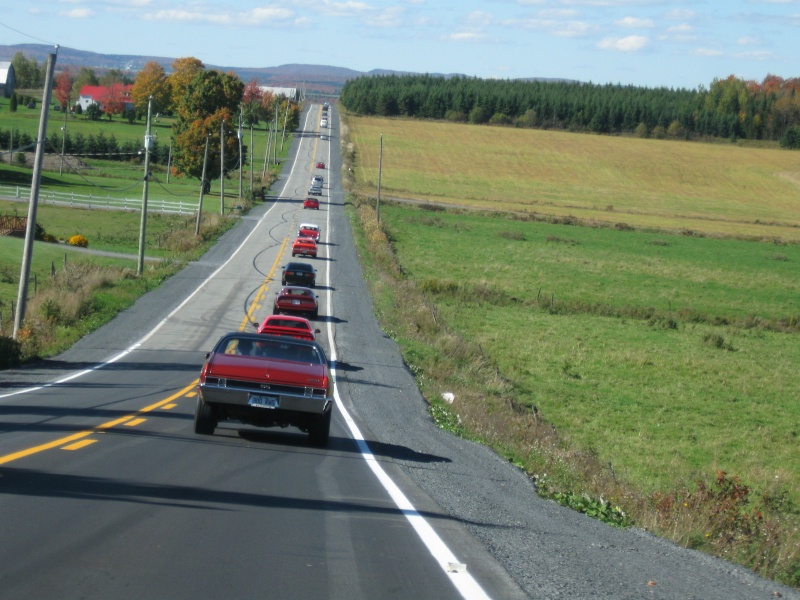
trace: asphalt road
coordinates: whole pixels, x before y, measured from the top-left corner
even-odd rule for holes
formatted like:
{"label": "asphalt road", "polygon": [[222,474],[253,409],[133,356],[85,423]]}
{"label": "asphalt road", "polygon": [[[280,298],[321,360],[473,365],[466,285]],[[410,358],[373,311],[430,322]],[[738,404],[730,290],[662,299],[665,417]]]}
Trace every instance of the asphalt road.
{"label": "asphalt road", "polygon": [[[529,480],[521,472],[485,448],[436,429],[395,345],[376,324],[355,251],[339,182],[338,119],[319,136],[319,105],[311,106],[272,199],[252,211],[209,252],[114,320],[59,357],[22,369],[0,372],[0,599],[11,598],[583,598],[800,598],[798,592],[756,577],[747,570],[673,545],[636,529],[620,531],[537,497]],[[259,429],[226,422],[211,436],[193,435],[194,383],[205,353],[223,332],[244,328],[268,315],[292,235],[301,221],[318,222],[323,228],[320,258],[308,260],[318,268],[321,339],[336,371],[337,405],[328,449],[308,447],[305,434],[293,429]],[[316,160],[327,162],[321,211],[303,211],[301,204]]]}

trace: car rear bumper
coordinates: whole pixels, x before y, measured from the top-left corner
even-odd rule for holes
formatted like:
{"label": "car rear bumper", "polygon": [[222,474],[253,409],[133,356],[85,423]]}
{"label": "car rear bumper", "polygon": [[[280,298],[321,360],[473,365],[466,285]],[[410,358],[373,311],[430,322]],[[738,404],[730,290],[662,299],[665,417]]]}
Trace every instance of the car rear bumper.
{"label": "car rear bumper", "polygon": [[[269,390],[261,390],[257,391],[245,388],[237,387],[235,382],[230,382],[225,386],[210,385],[202,384],[198,385],[198,392],[202,400],[213,405],[218,404],[240,407],[255,411],[286,411],[311,414],[323,414],[329,410],[334,401],[333,397],[322,397],[306,395],[305,391],[312,388],[297,388],[301,391],[296,394],[287,393],[283,391],[275,393]],[[278,406],[274,408],[253,407],[248,404],[252,394],[267,396],[275,396],[278,400]]]}

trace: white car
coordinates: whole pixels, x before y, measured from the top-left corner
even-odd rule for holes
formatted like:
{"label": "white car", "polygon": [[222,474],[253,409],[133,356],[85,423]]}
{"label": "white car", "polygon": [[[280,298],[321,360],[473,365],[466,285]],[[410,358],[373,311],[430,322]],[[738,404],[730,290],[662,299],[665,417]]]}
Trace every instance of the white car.
{"label": "white car", "polygon": [[328,120],[326,119],[322,119],[320,125],[322,127],[327,128],[328,126]]}

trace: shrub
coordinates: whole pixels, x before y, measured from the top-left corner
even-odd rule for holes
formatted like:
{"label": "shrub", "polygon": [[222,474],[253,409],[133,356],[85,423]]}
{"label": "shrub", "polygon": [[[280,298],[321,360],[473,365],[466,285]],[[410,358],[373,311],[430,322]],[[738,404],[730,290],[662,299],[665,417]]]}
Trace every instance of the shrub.
{"label": "shrub", "polygon": [[69,245],[76,246],[85,248],[88,247],[88,240],[84,236],[80,235],[74,235],[67,239],[67,243]]}

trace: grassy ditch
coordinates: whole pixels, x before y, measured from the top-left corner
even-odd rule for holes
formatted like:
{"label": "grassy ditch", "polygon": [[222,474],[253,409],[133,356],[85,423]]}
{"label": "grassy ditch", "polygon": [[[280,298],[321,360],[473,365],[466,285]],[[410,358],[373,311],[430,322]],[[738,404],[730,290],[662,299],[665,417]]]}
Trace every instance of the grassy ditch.
{"label": "grassy ditch", "polygon": [[[54,355],[68,348],[83,336],[109,321],[119,312],[129,307],[143,294],[153,289],[183,266],[186,261],[199,257],[221,234],[237,221],[233,218],[209,215],[204,218],[200,236],[195,236],[194,218],[155,216],[150,219],[153,245],[160,239],[159,260],[146,260],[142,276],[137,275],[138,255],[131,247],[128,236],[138,235],[139,215],[135,213],[48,207],[44,212],[72,233],[78,232],[89,241],[89,251],[97,247],[120,253],[133,252],[126,257],[88,253],[64,243],[34,242],[25,321],[15,341],[9,340],[13,331],[14,307],[18,296],[23,239],[0,236],[0,368],[6,368],[27,360]],[[148,245],[147,256],[152,259],[153,255]],[[61,230],[55,225],[48,233]]]}
{"label": "grassy ditch", "polygon": [[[664,228],[637,228],[514,210],[495,212],[443,208],[434,198],[419,207],[382,201],[380,227],[376,221],[374,199],[355,195],[351,207],[358,245],[382,327],[397,341],[440,427],[490,445],[535,479],[540,494],[616,526],[636,525],[676,542],[752,568],[761,575],[800,588],[800,458],[796,451],[800,408],[794,400],[800,379],[794,366],[800,359],[796,273],[800,246],[776,239],[760,243],[736,230],[691,234]],[[358,187],[359,142],[345,142],[345,160],[354,160],[354,186]]]}

